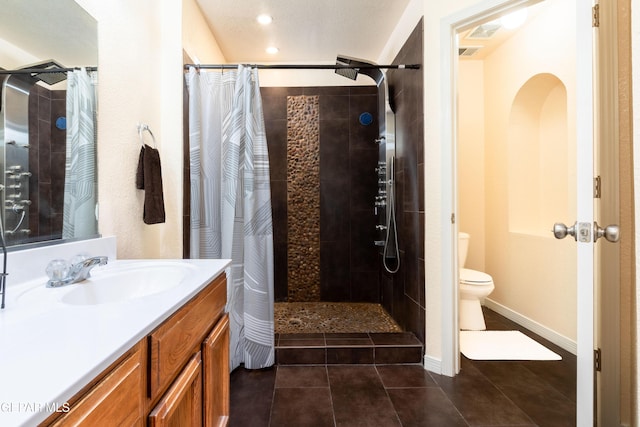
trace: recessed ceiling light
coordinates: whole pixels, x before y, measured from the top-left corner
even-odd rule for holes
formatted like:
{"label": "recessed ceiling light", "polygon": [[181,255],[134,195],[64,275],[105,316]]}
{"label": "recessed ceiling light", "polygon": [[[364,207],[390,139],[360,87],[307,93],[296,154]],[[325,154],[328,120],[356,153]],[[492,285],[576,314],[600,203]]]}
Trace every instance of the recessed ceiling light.
{"label": "recessed ceiling light", "polygon": [[269,15],[265,14],[261,14],[256,17],[257,22],[261,24],[262,25],[269,25],[273,20],[273,18]]}
{"label": "recessed ceiling light", "polygon": [[280,50],[276,47],[272,46],[266,48],[266,52],[270,54],[277,54],[279,51]]}

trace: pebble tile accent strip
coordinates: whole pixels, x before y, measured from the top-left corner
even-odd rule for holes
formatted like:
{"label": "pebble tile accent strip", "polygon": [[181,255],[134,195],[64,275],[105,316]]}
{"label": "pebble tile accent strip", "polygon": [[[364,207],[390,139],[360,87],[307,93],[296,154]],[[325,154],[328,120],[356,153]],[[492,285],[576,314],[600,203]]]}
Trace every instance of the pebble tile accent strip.
{"label": "pebble tile accent strip", "polygon": [[288,252],[288,301],[320,301],[320,196],[319,145],[320,141],[319,122],[319,96],[287,96],[287,156]]}

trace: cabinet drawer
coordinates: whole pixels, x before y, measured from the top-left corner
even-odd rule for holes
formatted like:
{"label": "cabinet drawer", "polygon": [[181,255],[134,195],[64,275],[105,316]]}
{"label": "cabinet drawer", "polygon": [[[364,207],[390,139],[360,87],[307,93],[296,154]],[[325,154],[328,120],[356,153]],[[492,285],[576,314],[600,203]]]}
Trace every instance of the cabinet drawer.
{"label": "cabinet drawer", "polygon": [[149,337],[149,353],[150,357],[149,376],[149,396],[152,401],[164,390],[186,364],[192,355],[198,351],[202,342],[212,327],[222,314],[226,300],[226,277],[222,274],[157,329]]}
{"label": "cabinet drawer", "polygon": [[72,405],[68,413],[54,422],[51,426],[144,426],[144,367],[141,346],[137,345],[136,350],[109,373],[82,398]]}

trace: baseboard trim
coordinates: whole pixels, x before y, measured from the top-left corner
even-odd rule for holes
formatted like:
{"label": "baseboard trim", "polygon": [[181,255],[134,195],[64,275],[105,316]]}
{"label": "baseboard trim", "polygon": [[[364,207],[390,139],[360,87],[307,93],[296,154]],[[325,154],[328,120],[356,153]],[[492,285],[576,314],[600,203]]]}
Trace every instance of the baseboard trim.
{"label": "baseboard trim", "polygon": [[546,339],[557,345],[567,351],[577,356],[577,343],[572,340],[521,314],[516,312],[509,308],[488,298],[485,298],[484,305],[490,309],[524,327]]}
{"label": "baseboard trim", "polygon": [[434,358],[427,355],[425,355],[424,358],[424,368],[428,371],[441,375],[442,373],[442,361],[439,359]]}

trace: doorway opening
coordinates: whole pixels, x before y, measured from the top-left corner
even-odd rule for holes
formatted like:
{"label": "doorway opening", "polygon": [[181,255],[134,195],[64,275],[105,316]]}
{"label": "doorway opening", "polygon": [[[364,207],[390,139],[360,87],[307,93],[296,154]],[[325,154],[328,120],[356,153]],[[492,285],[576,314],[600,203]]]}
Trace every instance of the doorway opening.
{"label": "doorway opening", "polygon": [[[458,305],[462,293],[460,264],[458,258],[458,231],[471,235],[466,267],[490,275],[496,288],[486,299],[485,314],[488,308],[567,351],[571,358],[577,353],[576,276],[575,246],[557,244],[549,230],[556,217],[574,217],[576,208],[569,193],[575,186],[575,147],[576,109],[571,103],[575,98],[575,47],[566,54],[568,47],[575,46],[576,27],[565,23],[575,22],[575,5],[568,1],[507,1],[497,7],[494,2],[483,11],[481,4],[455,16],[443,24],[443,36],[450,36],[451,61],[442,68],[451,76],[450,87],[444,87],[451,99],[451,128],[444,131],[450,132],[452,176],[451,203],[453,215],[450,222],[451,240],[442,246],[450,255],[451,288],[443,291],[443,332],[449,330],[452,335],[443,337],[443,371],[458,372],[461,363],[458,330],[466,308]],[[528,16],[517,29],[504,21],[517,17],[521,19],[525,12]],[[453,349],[452,359],[446,359],[448,347]],[[575,375],[569,389],[576,390]],[[447,153],[443,154],[443,164],[447,164]],[[563,191],[558,195],[558,181]]]}

